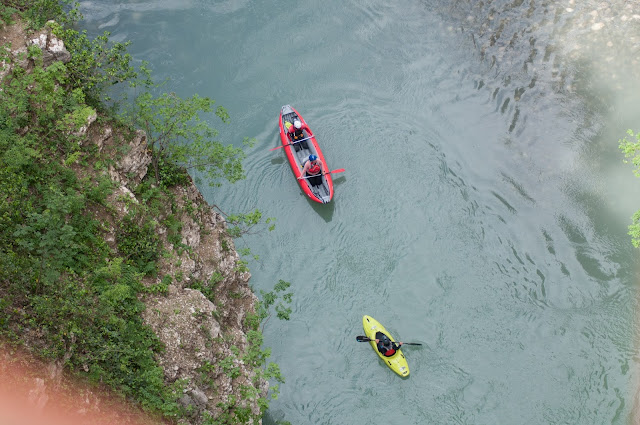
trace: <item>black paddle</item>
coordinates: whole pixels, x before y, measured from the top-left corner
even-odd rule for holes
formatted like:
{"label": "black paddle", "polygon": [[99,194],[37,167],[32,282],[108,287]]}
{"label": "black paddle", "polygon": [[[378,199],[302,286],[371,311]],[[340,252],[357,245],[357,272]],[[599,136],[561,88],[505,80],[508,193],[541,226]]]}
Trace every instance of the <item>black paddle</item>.
{"label": "black paddle", "polygon": [[[356,336],[356,340],[359,342],[369,342],[376,341],[364,336]],[[403,345],[416,345],[420,346],[423,344],[419,343],[411,343],[403,342]]]}

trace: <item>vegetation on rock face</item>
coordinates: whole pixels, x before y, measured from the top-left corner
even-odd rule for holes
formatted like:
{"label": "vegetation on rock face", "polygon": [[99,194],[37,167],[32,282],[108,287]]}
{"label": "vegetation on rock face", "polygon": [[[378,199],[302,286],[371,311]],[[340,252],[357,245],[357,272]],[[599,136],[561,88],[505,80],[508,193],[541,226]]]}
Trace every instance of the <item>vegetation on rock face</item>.
{"label": "vegetation on rock face", "polygon": [[138,399],[143,406],[170,416],[179,414],[175,390],[163,384],[163,370],[156,364],[154,353],[161,349],[158,339],[142,322],[140,312],[144,306],[137,296],[143,289],[141,279],[145,270],[126,257],[126,249],[114,254],[104,240],[103,223],[93,213],[98,205],[104,204],[112,189],[112,181],[96,176],[81,177],[75,170],[76,164],[95,161],[94,147],[80,145],[69,127],[69,116],[84,115],[83,93],[69,84],[65,65],[58,61],[46,68],[42,67],[39,48],[32,48],[27,55],[36,65],[31,72],[15,64],[11,75],[7,76],[0,97],[3,107],[0,111],[0,300],[2,321],[8,325],[0,329],[5,339],[16,344],[28,344],[37,353],[49,359],[64,360],[71,370],[84,371],[97,382],[103,382],[116,388],[123,394]]}
{"label": "vegetation on rock face", "polygon": [[66,24],[75,22],[78,18],[77,9],[72,9],[67,13],[63,10],[76,2],[73,0],[3,0],[0,6],[0,17],[5,24],[11,23],[15,12],[21,11],[21,16],[31,28],[39,29],[49,20],[55,20]]}
{"label": "vegetation on rock face", "polygon": [[[152,163],[156,184],[160,184],[164,176],[161,172],[163,165],[170,164],[189,170],[195,170],[206,175],[208,183],[212,186],[220,186],[219,179],[223,178],[232,183],[245,177],[241,161],[245,158],[244,151],[231,145],[224,145],[215,139],[218,133],[215,129],[210,128],[206,122],[200,120],[199,114],[212,112],[214,102],[208,98],[203,98],[196,95],[188,99],[183,99],[172,93],[165,93],[155,98],[148,90],[135,98],[134,106],[126,116],[134,127],[143,129],[148,136],[148,145],[152,152]],[[228,112],[220,106],[215,109],[215,115],[225,123],[229,121]],[[250,146],[253,140],[245,138],[245,144]]]}
{"label": "vegetation on rock face", "polygon": [[[106,89],[119,82],[136,81],[139,72],[131,66],[125,43],[109,44],[107,34],[92,40],[71,26],[80,16],[70,2],[54,0],[3,0],[0,6],[0,30],[19,18],[35,30],[49,24],[54,34],[63,39],[71,54],[71,62],[43,65],[41,49],[34,47],[11,64],[12,70],[2,81],[0,117],[0,338],[9,344],[25,346],[40,356],[63,363],[68,369],[110,386],[148,409],[173,420],[189,414],[177,401],[182,394],[182,381],[167,386],[155,356],[164,349],[157,336],[142,322],[143,294],[166,292],[170,278],[155,286],[143,285],[144,278],[156,275],[159,258],[166,253],[155,230],[160,223],[168,229],[167,239],[176,250],[186,249],[179,238],[180,224],[173,209],[170,186],[191,183],[185,167],[204,172],[209,183],[218,186],[220,178],[232,182],[244,177],[242,150],[216,141],[216,132],[198,120],[199,113],[212,111],[213,101],[195,96],[185,101],[170,93],[153,98],[147,91],[138,97],[130,111],[111,123],[124,135],[133,133],[133,126],[147,130],[152,159],[153,175],[134,188],[138,199],[127,204],[127,214],[118,218],[108,200],[117,187],[105,172],[127,145],[100,152],[94,143],[82,143],[78,131],[96,111],[101,112],[99,120],[111,120],[105,107]],[[259,381],[268,379],[284,382],[276,364],[265,365],[270,350],[263,350],[259,326],[278,299],[290,304],[291,293],[281,294],[290,285],[282,280],[271,293],[264,293],[256,315],[247,319],[249,349],[236,355],[255,369],[254,385],[243,388],[244,398],[257,400],[263,412],[269,402],[258,395]],[[224,417],[208,418],[209,423],[241,423],[256,419],[240,400],[230,400]],[[259,211],[234,216],[229,236],[236,237],[262,220]],[[279,317],[287,320],[290,311],[281,301],[275,308]],[[0,59],[11,62],[9,49],[0,46]],[[225,110],[219,107],[215,113],[224,123],[229,119]],[[212,299],[216,296],[204,285],[201,290]],[[113,232],[112,244],[108,240],[108,233]]]}

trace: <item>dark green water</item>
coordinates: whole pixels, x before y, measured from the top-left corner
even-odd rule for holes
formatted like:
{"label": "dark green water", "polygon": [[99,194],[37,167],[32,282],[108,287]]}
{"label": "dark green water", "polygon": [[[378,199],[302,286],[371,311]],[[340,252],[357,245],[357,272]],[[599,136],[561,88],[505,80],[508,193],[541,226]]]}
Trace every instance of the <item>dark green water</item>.
{"label": "dark green water", "polygon": [[[258,143],[248,152],[246,181],[220,189],[201,188],[207,199],[228,212],[258,208],[278,221],[275,232],[246,238],[260,260],[250,263],[253,288],[269,290],[281,278],[293,283],[295,308],[290,322],[269,321],[265,340],[287,379],[264,422],[283,419],[295,424],[618,424],[633,422],[637,375],[637,325],[635,321],[638,256],[626,234],[629,217],[640,206],[638,182],[617,151],[617,140],[637,122],[638,92],[625,70],[637,63],[638,50],[631,40],[635,10],[622,0],[613,8],[601,2],[474,2],[350,0],[344,1],[95,1],[81,2],[86,27],[94,34],[108,29],[115,40],[132,40],[135,60],[148,60],[157,77],[170,79],[164,90],[213,97],[231,113],[232,125],[221,128],[221,139],[239,145],[244,136],[257,137]],[[312,203],[300,191],[282,151],[268,151],[279,144],[277,121],[281,105],[292,104],[305,118],[316,135],[331,169],[345,168],[347,172],[335,176],[335,201],[325,206]],[[364,313],[379,319],[396,338],[426,344],[404,349],[412,374],[404,381],[381,363],[368,344],[356,343]]]}

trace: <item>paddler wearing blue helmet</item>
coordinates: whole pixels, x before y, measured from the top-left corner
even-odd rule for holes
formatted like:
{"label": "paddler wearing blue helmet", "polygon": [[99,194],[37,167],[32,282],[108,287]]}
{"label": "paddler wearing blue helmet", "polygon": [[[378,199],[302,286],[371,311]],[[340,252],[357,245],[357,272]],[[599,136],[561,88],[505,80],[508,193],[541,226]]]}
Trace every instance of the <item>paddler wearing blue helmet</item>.
{"label": "paddler wearing blue helmet", "polygon": [[301,176],[297,178],[300,179],[307,177],[309,182],[312,186],[318,186],[322,184],[322,176],[326,174],[325,166],[321,160],[315,154],[311,154],[305,162]]}

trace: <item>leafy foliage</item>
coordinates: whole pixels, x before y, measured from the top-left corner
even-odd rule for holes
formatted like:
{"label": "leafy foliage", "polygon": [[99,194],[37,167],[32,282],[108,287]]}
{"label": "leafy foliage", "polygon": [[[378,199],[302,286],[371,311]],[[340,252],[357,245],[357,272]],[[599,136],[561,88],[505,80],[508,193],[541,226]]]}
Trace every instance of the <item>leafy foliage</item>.
{"label": "leafy foliage", "polygon": [[[226,232],[230,237],[235,239],[239,238],[243,240],[244,235],[254,234],[258,233],[255,229],[257,226],[262,224],[262,213],[257,209],[251,212],[247,213],[225,214],[217,205],[213,205],[225,218],[227,224],[227,228]],[[253,254],[245,242],[244,247],[240,248],[236,247],[237,252],[244,257],[251,256],[255,261],[259,260],[258,256]],[[248,262],[245,260],[238,260],[236,270],[240,272],[245,272],[249,270],[247,266]],[[275,228],[275,218],[269,217],[264,220],[264,224],[268,225],[267,230],[272,232]],[[221,242],[223,250],[226,251],[230,249],[227,241],[223,238]]]}
{"label": "leafy foliage", "polygon": [[[246,234],[251,234],[254,227],[261,223],[262,218],[262,214],[257,208],[253,212],[232,214],[227,216],[226,219],[228,226],[227,233],[233,238],[241,237]],[[268,230],[271,231],[275,229],[274,218],[267,218],[264,223],[269,225]]]}
{"label": "leafy foliage", "polygon": [[[623,139],[619,140],[619,148],[627,159],[630,159],[634,167],[633,171],[636,176],[640,178],[640,131],[636,134],[631,130],[627,131],[628,136],[635,140],[628,141],[626,135]],[[625,162],[629,162],[626,159]]]}
{"label": "leafy foliage", "polygon": [[258,302],[255,315],[248,315],[246,319],[246,324],[250,329],[257,330],[262,322],[262,330],[270,318],[272,313],[271,308],[273,305],[277,318],[281,320],[289,320],[292,309],[287,305],[291,304],[293,292],[285,292],[292,284],[281,279],[274,286],[274,290],[267,292],[261,290],[260,294],[263,299]]}
{"label": "leafy foliage", "polygon": [[88,38],[86,31],[80,32],[72,27],[63,27],[53,22],[52,27],[54,33],[64,40],[66,48],[71,54],[71,60],[66,66],[70,83],[73,87],[82,88],[86,96],[88,105],[98,108],[103,108],[103,102],[111,100],[107,90],[114,85],[136,78],[138,74],[131,64],[131,56],[126,51],[129,42],[109,44],[109,33],[106,32],[92,40]]}
{"label": "leafy foliage", "polygon": [[[632,130],[627,131],[628,136],[636,140],[629,140],[625,137],[619,141],[619,148],[627,159],[630,159],[634,167],[633,173],[640,178],[640,132],[634,134]],[[628,234],[631,236],[633,245],[637,248],[640,247],[640,210],[634,213],[632,217],[632,224],[630,225]],[[629,162],[626,159],[625,162]]]}
{"label": "leafy foliage", "polygon": [[[293,292],[286,292],[292,284],[283,280],[279,280],[274,286],[274,290],[267,292],[260,290],[262,298],[256,305],[256,315],[247,315],[245,322],[250,329],[247,333],[247,338],[249,346],[243,359],[245,363],[254,367],[256,372],[256,379],[274,380],[278,383],[270,387],[271,398],[277,399],[279,392],[279,383],[285,383],[284,375],[282,375],[278,364],[266,361],[271,354],[270,348],[262,349],[263,339],[262,331],[271,316],[271,306],[275,310],[277,318],[281,320],[289,320],[292,309],[288,306],[292,303]],[[263,412],[268,406],[268,401],[264,399],[259,399],[258,402]],[[262,329],[257,329],[262,322]]]}
{"label": "leafy foliage", "polygon": [[155,229],[157,224],[155,221],[146,219],[138,214],[130,213],[121,220],[119,224],[119,229],[116,238],[119,252],[124,255],[128,263],[134,266],[145,274],[155,274],[156,270],[156,262],[160,255],[161,249],[160,240]]}
{"label": "leafy foliage", "polygon": [[2,4],[0,4],[0,29],[5,25],[11,25],[14,23],[13,16],[17,11],[18,10],[13,7]]}
{"label": "leafy foliage", "polygon": [[176,416],[179,411],[176,401],[178,394],[174,389],[164,385],[162,369],[156,364],[153,353],[161,351],[162,347],[154,333],[142,323],[141,313],[145,305],[137,299],[137,294],[142,291],[141,274],[117,257],[83,279],[70,275],[54,283],[40,285],[39,294],[30,297],[29,307],[34,314],[27,324],[42,331],[49,344],[43,352],[52,358],[69,357],[68,364],[73,369],[87,371],[89,377],[98,382],[102,382],[119,389],[125,395],[138,397],[145,407],[157,409],[170,416]]}
{"label": "leafy foliage", "polygon": [[[286,292],[290,286],[289,282],[280,280],[270,292],[261,291],[262,300],[258,303],[256,313],[245,318],[245,325],[250,328],[247,332],[248,346],[242,356],[238,359],[239,351],[231,347],[232,355],[219,361],[214,365],[207,363],[201,369],[204,378],[208,373],[218,370],[233,379],[239,377],[239,370],[236,365],[238,361],[254,369],[253,385],[240,385],[242,399],[238,400],[234,397],[229,397],[228,401],[219,405],[224,412],[216,417],[204,415],[204,424],[210,425],[235,424],[241,424],[259,420],[269,406],[269,400],[261,396],[258,389],[262,380],[273,381],[277,382],[270,386],[270,399],[277,399],[279,392],[279,384],[284,383],[285,379],[276,363],[267,361],[271,354],[271,348],[262,348],[264,341],[262,331],[258,329],[262,321],[269,318],[271,314],[271,307],[274,307],[278,318],[282,320],[289,320],[291,309],[285,305],[292,302],[292,292]],[[261,414],[257,416],[253,415],[250,409],[241,402],[244,400],[254,400],[260,408]]]}
{"label": "leafy foliage", "polygon": [[0,9],[3,20],[6,22],[4,15],[13,13],[17,11],[21,11],[23,16],[29,23],[32,28],[37,29],[41,29],[48,20],[53,20],[67,24],[74,22],[78,19],[78,13],[75,6],[76,0],[3,0],[0,5]]}
{"label": "leafy foliage", "polygon": [[158,173],[156,182],[161,184],[164,187],[171,187],[179,185],[186,185],[190,183],[191,179],[185,168],[181,167],[164,157],[160,157],[158,160]]}
{"label": "leafy foliage", "polygon": [[628,234],[632,237],[632,243],[636,248],[640,247],[640,210],[634,213],[632,217],[632,223],[633,224],[629,225],[629,230]]}
{"label": "leafy foliage", "polygon": [[[161,169],[163,165],[174,164],[187,170],[194,170],[205,175],[209,185],[219,187],[222,177],[232,183],[245,177],[242,162],[245,157],[244,151],[232,145],[224,145],[216,139],[218,132],[200,119],[200,114],[213,112],[214,100],[195,95],[188,99],[182,99],[174,93],[164,93],[156,98],[148,90],[136,97],[133,109],[122,116],[136,127],[142,128],[147,133],[148,143],[153,155],[152,164],[157,184],[166,183],[162,178]],[[230,118],[224,107],[218,106],[214,114],[226,124]],[[245,138],[244,144],[252,144],[251,140]]]}

